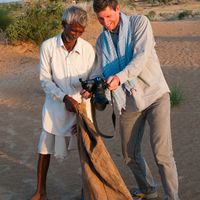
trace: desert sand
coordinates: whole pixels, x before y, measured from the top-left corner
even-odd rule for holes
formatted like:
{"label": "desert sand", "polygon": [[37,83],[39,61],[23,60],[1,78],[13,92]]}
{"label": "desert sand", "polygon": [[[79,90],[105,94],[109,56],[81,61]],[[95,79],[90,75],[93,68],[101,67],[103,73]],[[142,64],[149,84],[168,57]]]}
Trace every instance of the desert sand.
{"label": "desert sand", "polygon": [[[14,46],[10,45],[0,44],[0,200],[30,200],[31,195],[34,193],[36,185],[37,151],[37,144],[41,129],[41,111],[44,98],[44,94],[40,86],[39,79],[39,48],[30,43],[21,43]],[[200,200],[200,160],[199,156],[200,148],[200,83],[199,79],[200,75],[200,19],[191,20],[160,22],[152,22],[153,29],[156,41],[156,48],[162,67],[166,79],[170,87],[174,84],[178,84],[183,92],[184,99],[179,106],[172,108],[171,117],[174,153],[178,169],[180,189],[180,196],[182,200]],[[47,187],[50,200],[78,200],[80,196],[81,180],[79,158],[78,151],[74,151],[67,160],[62,162],[52,158],[48,176]],[[109,151],[129,189],[137,185],[129,169],[124,165],[121,151],[119,134],[117,133],[116,137],[109,141],[105,141]],[[144,154],[157,181],[158,185],[159,199],[162,199],[163,192],[157,168],[154,161],[149,143],[148,126],[147,124],[143,145]],[[83,37],[88,40],[93,44],[101,28],[94,18],[93,26],[90,24]],[[112,125],[109,121],[110,113],[109,107],[106,111],[99,113],[100,122],[99,126],[106,132],[113,131]]]}

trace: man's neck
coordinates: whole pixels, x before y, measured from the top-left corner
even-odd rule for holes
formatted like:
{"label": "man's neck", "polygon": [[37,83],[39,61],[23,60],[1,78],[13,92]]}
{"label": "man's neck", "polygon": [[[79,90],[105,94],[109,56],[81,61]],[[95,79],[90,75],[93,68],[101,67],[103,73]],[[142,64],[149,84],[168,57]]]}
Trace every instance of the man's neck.
{"label": "man's neck", "polygon": [[63,34],[61,36],[63,43],[65,47],[68,52],[71,52],[76,44],[77,40],[75,42],[74,40],[70,42],[68,42],[65,38]]}
{"label": "man's neck", "polygon": [[118,34],[119,32],[120,23],[117,23],[119,24],[115,27],[116,28],[110,31],[111,33],[115,33]]}

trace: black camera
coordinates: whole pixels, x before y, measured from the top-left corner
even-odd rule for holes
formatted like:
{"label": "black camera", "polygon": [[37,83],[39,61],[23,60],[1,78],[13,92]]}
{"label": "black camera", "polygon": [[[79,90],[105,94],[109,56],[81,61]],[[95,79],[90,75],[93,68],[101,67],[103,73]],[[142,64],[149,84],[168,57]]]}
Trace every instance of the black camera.
{"label": "black camera", "polygon": [[107,87],[107,83],[106,82],[103,78],[99,77],[96,77],[96,78],[88,80],[82,81],[82,79],[79,79],[80,83],[81,81],[82,88],[89,92],[90,93],[92,93],[91,103],[94,104],[96,109],[101,111],[105,109],[107,104],[109,103],[108,99],[106,98],[105,91]]}

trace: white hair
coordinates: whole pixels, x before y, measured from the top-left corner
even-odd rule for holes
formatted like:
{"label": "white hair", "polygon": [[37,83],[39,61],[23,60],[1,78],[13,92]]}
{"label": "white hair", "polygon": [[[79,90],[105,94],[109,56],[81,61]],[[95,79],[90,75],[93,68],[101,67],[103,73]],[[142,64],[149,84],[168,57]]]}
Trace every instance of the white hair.
{"label": "white hair", "polygon": [[87,23],[87,12],[82,8],[78,6],[74,6],[74,5],[70,7],[65,10],[62,17],[62,23],[72,24],[77,23],[83,27],[85,27]]}

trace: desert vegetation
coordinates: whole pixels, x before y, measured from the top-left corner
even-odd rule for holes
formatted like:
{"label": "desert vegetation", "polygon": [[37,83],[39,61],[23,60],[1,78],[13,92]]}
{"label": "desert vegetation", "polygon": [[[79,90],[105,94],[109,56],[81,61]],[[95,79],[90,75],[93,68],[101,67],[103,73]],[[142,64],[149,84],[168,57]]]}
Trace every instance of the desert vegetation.
{"label": "desert vegetation", "polygon": [[172,84],[171,89],[170,87],[171,92],[170,95],[170,99],[171,105],[172,107],[180,105],[184,100],[183,91],[181,88],[181,86],[177,84]]}
{"label": "desert vegetation", "polygon": [[[61,27],[60,22],[61,15],[63,11],[63,7],[61,3],[54,1],[43,1],[42,4],[39,0],[38,2],[34,2],[22,4],[12,4],[8,7],[0,9],[2,12],[6,13],[6,17],[2,17],[0,18],[2,26],[0,27],[5,33],[6,38],[11,42],[14,42],[20,40],[26,41],[27,40],[31,40],[39,45],[42,41],[50,37],[60,31]],[[13,15],[14,11],[18,13],[15,17]]]}
{"label": "desert vegetation", "polygon": [[[90,12],[92,12],[90,0],[75,0],[77,1],[69,0],[66,1],[62,0],[35,0],[31,1],[24,1],[21,3],[16,3],[0,4],[0,39],[12,43],[20,40],[25,41],[30,40],[39,45],[40,45],[42,41],[48,38],[57,33],[61,30],[60,18],[63,11],[65,7],[73,3],[83,4],[87,7]],[[184,19],[187,17],[192,17],[200,15],[200,8],[194,11],[188,10],[182,10],[178,12],[172,14],[165,12],[159,12],[155,10],[156,6],[161,4],[164,5],[168,4],[173,5],[180,4],[184,4],[183,0],[131,0],[118,0],[122,5],[122,9],[128,13],[137,13],[139,7],[141,3],[145,3],[145,4],[149,11],[148,12],[138,11],[146,15],[150,20],[161,20]]]}

